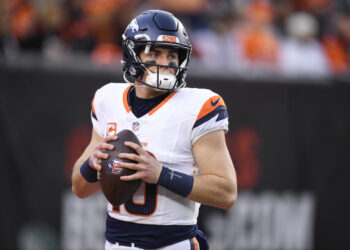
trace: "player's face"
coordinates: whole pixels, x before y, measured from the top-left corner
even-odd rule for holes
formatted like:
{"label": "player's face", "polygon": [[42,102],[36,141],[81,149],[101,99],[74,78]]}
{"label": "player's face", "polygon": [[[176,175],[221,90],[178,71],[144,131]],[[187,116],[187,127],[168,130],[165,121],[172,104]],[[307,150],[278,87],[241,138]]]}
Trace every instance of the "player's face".
{"label": "player's face", "polygon": [[[177,50],[172,48],[166,47],[153,47],[155,46],[151,47],[149,53],[145,54],[144,50],[140,52],[140,58],[142,62],[146,63],[162,65],[167,66],[178,66],[179,62],[179,59]],[[175,70],[174,68],[166,67],[159,67],[159,73],[168,73],[175,74]],[[155,73],[157,72],[157,67],[155,66],[151,66],[147,68],[152,72]]]}

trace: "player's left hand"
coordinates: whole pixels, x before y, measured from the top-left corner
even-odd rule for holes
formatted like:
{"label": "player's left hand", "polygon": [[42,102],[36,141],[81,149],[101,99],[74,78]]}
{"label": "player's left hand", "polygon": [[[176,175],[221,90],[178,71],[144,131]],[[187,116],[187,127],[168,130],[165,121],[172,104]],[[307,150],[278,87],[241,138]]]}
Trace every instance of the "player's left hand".
{"label": "player's left hand", "polygon": [[138,163],[131,163],[121,162],[120,165],[121,167],[130,169],[138,171],[136,173],[128,176],[121,176],[121,180],[125,181],[129,181],[137,179],[142,179],[145,183],[155,184],[157,183],[162,169],[162,165],[153,157],[148,153],[144,151],[142,147],[132,142],[126,141],[125,145],[135,150],[138,154],[126,153],[120,153],[119,156],[121,158],[132,160]]}

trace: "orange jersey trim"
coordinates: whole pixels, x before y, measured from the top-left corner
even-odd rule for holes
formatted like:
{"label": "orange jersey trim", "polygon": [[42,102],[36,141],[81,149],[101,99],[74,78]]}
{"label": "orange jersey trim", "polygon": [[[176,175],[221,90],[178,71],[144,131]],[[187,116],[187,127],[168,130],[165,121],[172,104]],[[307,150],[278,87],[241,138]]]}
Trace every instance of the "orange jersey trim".
{"label": "orange jersey trim", "polygon": [[158,110],[168,101],[178,92],[176,91],[173,92],[167,96],[164,100],[153,109],[147,114],[151,115],[155,113]]}
{"label": "orange jersey trim", "polygon": [[199,244],[197,238],[195,237],[191,240],[193,240],[194,246],[194,250],[199,250],[200,248],[199,249]]}
{"label": "orange jersey trim", "polygon": [[128,93],[130,89],[133,86],[132,85],[128,86],[124,91],[123,96],[123,101],[124,107],[128,114],[131,111],[128,103]]}
{"label": "orange jersey trim", "polygon": [[[131,85],[125,89],[123,95],[123,101],[124,107],[128,114],[131,111],[128,103],[128,93],[132,85]],[[176,91],[173,92],[167,96],[164,100],[148,113],[150,115],[154,114],[157,110],[161,108],[168,100],[178,92]]]}
{"label": "orange jersey trim", "polygon": [[96,110],[95,112],[94,101],[96,96],[96,92],[94,96],[94,97],[91,103],[92,110],[95,116],[96,116]]}
{"label": "orange jersey trim", "polygon": [[196,119],[196,121],[204,117],[210,113],[217,108],[217,107],[222,106],[226,107],[226,105],[221,97],[217,95],[218,96],[213,96],[208,99],[203,105]]}

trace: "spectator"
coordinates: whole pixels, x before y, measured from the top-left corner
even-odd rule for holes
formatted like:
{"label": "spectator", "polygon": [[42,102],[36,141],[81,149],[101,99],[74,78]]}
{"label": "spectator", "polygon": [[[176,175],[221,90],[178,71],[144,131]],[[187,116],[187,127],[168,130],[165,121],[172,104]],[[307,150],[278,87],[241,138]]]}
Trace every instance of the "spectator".
{"label": "spectator", "polygon": [[87,17],[83,11],[82,7],[82,3],[78,0],[70,0],[65,2],[65,7],[68,16],[63,24],[61,28],[60,37],[64,42],[69,49],[73,51],[91,52],[94,47],[96,42],[92,34],[92,29],[88,21]]}
{"label": "spectator", "polygon": [[13,6],[11,19],[10,23],[11,27],[11,32],[14,39],[16,40],[19,47],[22,50],[41,51],[43,39],[44,39],[44,35],[42,32],[35,8],[30,4],[24,0],[18,2],[18,4]]}
{"label": "spectator", "polygon": [[330,72],[325,53],[320,43],[316,38],[316,35],[318,30],[317,23],[314,17],[309,14],[300,12],[293,14],[288,18],[286,23],[287,37],[282,44],[280,54],[280,67],[283,75],[290,77],[305,77],[316,78],[328,76]]}
{"label": "spectator", "polygon": [[237,27],[235,32],[240,52],[243,56],[241,59],[241,63],[247,66],[247,70],[251,73],[252,71],[275,72],[277,68],[277,56],[279,44],[272,22],[273,21],[274,13],[273,6],[268,1],[258,0],[254,0],[247,4],[244,10],[243,19]]}
{"label": "spectator", "polygon": [[192,37],[193,46],[194,50],[194,54],[199,60],[200,66],[216,72],[231,72],[235,71],[239,66],[239,57],[238,53],[234,39],[233,31],[234,23],[234,19],[232,15],[228,15],[224,17],[218,18],[214,21],[212,21],[210,26],[199,29],[193,32]]}
{"label": "spectator", "polygon": [[337,75],[346,73],[349,69],[350,47],[350,18],[349,14],[337,14],[334,19],[334,25],[330,31],[325,35],[323,39],[323,43],[333,74]]}

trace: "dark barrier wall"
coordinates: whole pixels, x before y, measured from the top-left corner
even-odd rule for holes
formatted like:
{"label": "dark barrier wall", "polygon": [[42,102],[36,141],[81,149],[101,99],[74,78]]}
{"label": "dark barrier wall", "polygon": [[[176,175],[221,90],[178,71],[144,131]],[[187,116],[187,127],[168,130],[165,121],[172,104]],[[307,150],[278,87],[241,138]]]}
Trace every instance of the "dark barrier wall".
{"label": "dark barrier wall", "polygon": [[[348,193],[350,189],[349,179],[350,123],[350,85],[335,82],[331,82],[320,85],[310,84],[306,81],[292,84],[281,83],[234,81],[219,79],[205,79],[191,78],[190,86],[208,87],[222,95],[229,109],[230,121],[230,131],[227,135],[227,142],[236,167],[240,192],[236,213],[253,210],[246,221],[240,221],[241,216],[226,220],[225,229],[229,228],[233,224],[248,228],[249,223],[258,221],[259,214],[255,216],[253,211],[271,211],[270,216],[278,213],[278,208],[291,204],[290,216],[293,216],[293,202],[297,203],[307,197],[312,205],[296,216],[308,214],[307,219],[313,224],[306,231],[311,242],[306,242],[297,249],[350,249],[350,199]],[[89,113],[91,100],[97,88],[110,81],[122,81],[119,75],[85,72],[53,72],[34,69],[21,69],[1,68],[0,73],[0,157],[2,178],[0,182],[1,198],[1,220],[0,249],[17,249],[28,240],[28,231],[40,228],[45,232],[38,232],[44,238],[49,249],[62,249],[62,193],[70,188],[70,175],[72,165],[89,141],[91,130]],[[267,245],[283,246],[278,249],[292,249],[293,243],[280,243],[278,238],[268,243],[262,243],[264,232],[270,230],[260,223],[262,233],[256,234],[250,229],[245,229],[245,236],[240,232],[231,234],[241,239],[241,245],[235,244],[239,239],[226,242],[222,249],[248,249],[250,245],[244,245],[243,238],[250,239],[260,235],[253,248],[269,249]],[[228,217],[230,213],[203,206],[199,222],[211,238],[216,239],[215,231],[223,228],[218,224],[210,224],[207,219],[213,215]],[[271,237],[279,233],[278,227],[274,227],[275,232]],[[288,228],[290,223],[282,223],[283,227]],[[280,224],[266,222],[268,226]]]}

